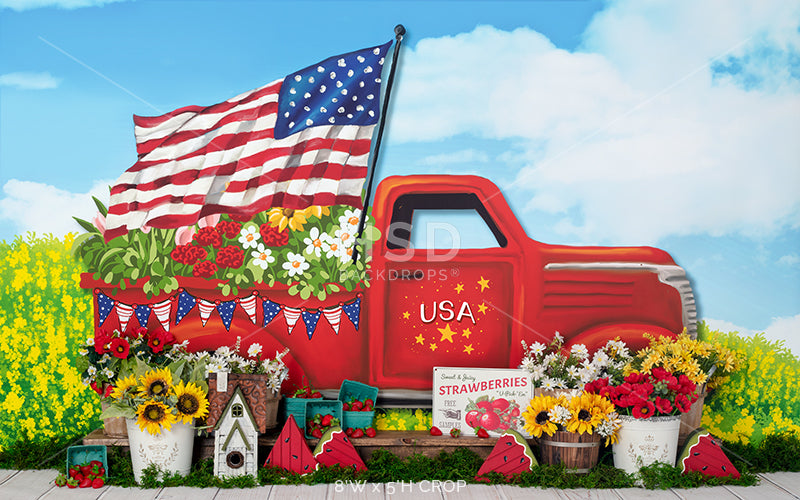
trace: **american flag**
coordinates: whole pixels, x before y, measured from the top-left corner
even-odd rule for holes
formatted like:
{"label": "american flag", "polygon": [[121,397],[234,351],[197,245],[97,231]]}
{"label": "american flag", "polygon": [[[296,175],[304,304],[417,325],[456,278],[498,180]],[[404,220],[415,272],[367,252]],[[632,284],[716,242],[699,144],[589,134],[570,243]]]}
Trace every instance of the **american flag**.
{"label": "american flag", "polygon": [[313,205],[345,204],[361,208],[361,189],[366,175],[372,135],[380,110],[381,70],[391,42],[382,45],[332,57],[262,87],[209,107],[189,106],[155,117],[134,117],[139,161],[123,174],[112,188],[105,235],[106,242],[130,230],[151,227],[170,228],[192,225],[204,216],[222,213],[246,216],[274,207],[301,209]]}

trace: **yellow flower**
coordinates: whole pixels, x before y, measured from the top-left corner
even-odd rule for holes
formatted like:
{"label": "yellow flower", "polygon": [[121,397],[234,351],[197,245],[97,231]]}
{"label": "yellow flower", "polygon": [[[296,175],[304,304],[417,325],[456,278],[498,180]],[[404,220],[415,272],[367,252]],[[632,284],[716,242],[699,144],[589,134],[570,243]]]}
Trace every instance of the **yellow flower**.
{"label": "yellow flower", "polygon": [[593,394],[584,393],[579,396],[576,396],[571,399],[568,406],[571,415],[565,426],[567,431],[582,434],[586,433],[593,434],[593,429],[602,419],[602,415],[599,411],[595,411]]}
{"label": "yellow flower", "polygon": [[116,387],[112,391],[110,396],[113,398],[118,400],[122,399],[128,389],[135,388],[137,384],[137,380],[135,375],[130,375],[129,377],[118,379]]}
{"label": "yellow flower", "polygon": [[209,402],[204,392],[200,387],[193,383],[185,384],[182,379],[174,389],[177,399],[175,406],[178,412],[178,417],[184,423],[191,423],[193,419],[205,417],[208,413]]}
{"label": "yellow flower", "polygon": [[165,368],[154,370],[149,370],[144,376],[140,377],[140,381],[139,394],[143,397],[164,397],[168,395],[172,384],[172,375],[170,370]]}
{"label": "yellow flower", "polygon": [[303,231],[303,226],[307,221],[305,210],[299,210],[284,208],[273,208],[268,211],[268,221],[272,227],[277,227],[279,231],[283,231],[287,226],[293,231]]}
{"label": "yellow flower", "polygon": [[553,422],[549,420],[548,413],[557,403],[556,399],[550,396],[539,396],[531,400],[527,408],[522,414],[525,423],[523,428],[532,435],[538,438],[544,433],[552,436],[557,429],[557,425]]}
{"label": "yellow flower", "polygon": [[141,404],[137,410],[138,419],[137,423],[142,431],[146,431],[153,435],[160,434],[162,425],[166,430],[171,430],[171,425],[177,422],[177,418],[164,403],[151,400]]}

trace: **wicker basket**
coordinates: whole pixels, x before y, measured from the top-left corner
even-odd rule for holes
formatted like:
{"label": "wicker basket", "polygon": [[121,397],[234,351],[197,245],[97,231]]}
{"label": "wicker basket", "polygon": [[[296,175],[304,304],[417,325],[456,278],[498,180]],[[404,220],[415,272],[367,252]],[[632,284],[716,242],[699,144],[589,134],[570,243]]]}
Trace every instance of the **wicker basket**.
{"label": "wicker basket", "polygon": [[562,464],[571,472],[580,473],[587,473],[597,464],[602,437],[596,433],[590,434],[581,434],[565,431],[556,431],[553,436],[542,435],[539,440],[543,463],[555,465]]}

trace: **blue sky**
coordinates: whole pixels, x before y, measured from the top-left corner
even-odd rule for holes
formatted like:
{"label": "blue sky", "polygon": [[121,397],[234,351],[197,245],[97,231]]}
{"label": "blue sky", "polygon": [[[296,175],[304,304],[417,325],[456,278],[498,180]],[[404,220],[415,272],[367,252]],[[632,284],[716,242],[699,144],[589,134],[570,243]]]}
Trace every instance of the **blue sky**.
{"label": "blue sky", "polygon": [[531,237],[547,243],[656,246],[667,250],[689,273],[699,300],[701,318],[724,330],[763,331],[800,353],[800,115],[800,5],[796,2],[471,1],[299,2],[0,0],[0,240],[31,231],[61,235],[78,229],[69,216],[93,217],[92,193],[98,195],[136,160],[131,114],[154,115],[187,105],[217,103],[333,55],[390,40],[397,22],[407,29],[377,176],[417,173],[477,173],[498,183]]}

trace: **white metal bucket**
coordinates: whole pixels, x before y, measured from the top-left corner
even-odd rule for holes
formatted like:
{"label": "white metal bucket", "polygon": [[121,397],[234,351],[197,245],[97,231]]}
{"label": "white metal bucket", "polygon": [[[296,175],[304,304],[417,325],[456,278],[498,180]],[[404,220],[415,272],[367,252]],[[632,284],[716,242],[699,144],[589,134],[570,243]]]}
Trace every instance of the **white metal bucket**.
{"label": "white metal bucket", "polygon": [[162,428],[161,434],[153,435],[140,429],[135,419],[126,419],[134,477],[137,483],[141,483],[142,471],[151,464],[156,464],[162,471],[171,473],[176,472],[181,475],[187,475],[191,470],[195,428],[191,425],[182,423],[173,424],[170,431]]}
{"label": "white metal bucket", "polygon": [[636,419],[631,416],[621,416],[622,425],[619,431],[619,441],[613,445],[613,454],[614,466],[630,473],[638,472],[639,468],[660,461],[674,466],[676,458],[681,415],[661,417],[652,417],[648,419]]}

